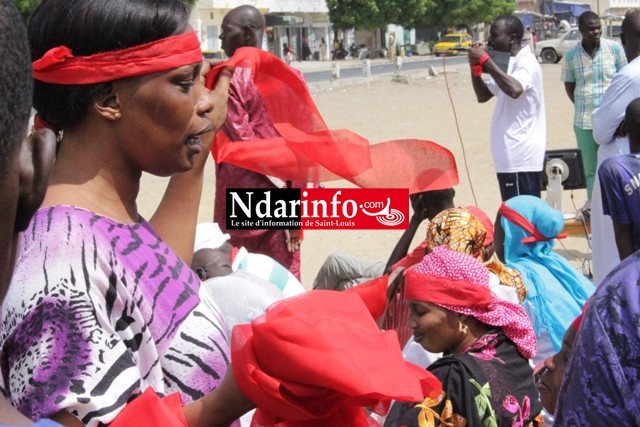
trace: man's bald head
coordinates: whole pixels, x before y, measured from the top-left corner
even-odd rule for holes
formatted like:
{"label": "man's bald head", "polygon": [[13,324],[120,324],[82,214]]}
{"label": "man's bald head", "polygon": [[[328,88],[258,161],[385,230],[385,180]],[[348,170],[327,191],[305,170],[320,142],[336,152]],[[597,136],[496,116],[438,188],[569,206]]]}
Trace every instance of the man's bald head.
{"label": "man's bald head", "polygon": [[627,14],[624,19],[622,24],[620,37],[624,48],[627,61],[630,62],[637,57],[640,56],[640,11],[634,11]]}
{"label": "man's bald head", "polygon": [[250,5],[243,5],[230,10],[224,17],[222,23],[222,32],[219,37],[222,42],[222,48],[228,56],[232,56],[238,48],[247,46],[254,47],[260,47],[262,43],[262,39],[265,26],[265,19],[261,12],[256,8]]}

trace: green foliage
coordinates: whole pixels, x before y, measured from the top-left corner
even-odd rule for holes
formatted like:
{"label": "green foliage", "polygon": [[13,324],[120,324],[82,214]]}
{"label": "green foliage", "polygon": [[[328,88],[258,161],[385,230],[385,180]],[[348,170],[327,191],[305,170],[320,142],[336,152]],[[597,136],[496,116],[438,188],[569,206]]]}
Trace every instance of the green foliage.
{"label": "green foliage", "polygon": [[515,2],[512,0],[428,0],[428,4],[426,13],[420,16],[415,16],[413,20],[407,22],[408,25],[417,28],[432,27],[452,27],[462,25],[469,25],[483,22],[490,23],[497,17],[504,14],[512,13],[515,9]]}
{"label": "green foliage", "polygon": [[362,29],[371,29],[382,26],[387,24],[382,12],[378,6],[379,0],[327,0],[327,5],[329,12],[329,16],[334,28],[343,30],[351,28]]}
{"label": "green foliage", "polygon": [[330,19],[334,27],[338,29],[346,29],[353,28],[367,30],[386,26],[388,24],[401,24],[414,21],[419,17],[424,16],[427,11],[427,6],[431,0],[327,0]]}
{"label": "green foliage", "polygon": [[497,16],[513,12],[515,8],[514,0],[327,0],[330,19],[335,29],[371,29],[385,26],[389,24],[398,24],[407,27],[421,28],[466,25],[482,22],[491,23]]}
{"label": "green foliage", "polygon": [[13,0],[16,6],[20,12],[24,20],[27,21],[32,12],[40,2],[42,0]]}

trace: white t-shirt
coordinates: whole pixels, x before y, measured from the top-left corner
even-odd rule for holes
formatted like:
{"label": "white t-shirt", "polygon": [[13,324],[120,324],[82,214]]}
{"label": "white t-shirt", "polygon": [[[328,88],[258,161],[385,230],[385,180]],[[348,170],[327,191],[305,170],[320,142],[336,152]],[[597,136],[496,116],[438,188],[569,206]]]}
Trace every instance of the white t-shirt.
{"label": "white t-shirt", "polygon": [[497,101],[492,120],[490,142],[496,172],[501,173],[526,172],[537,172],[542,170],[546,145],[546,124],[542,72],[537,59],[528,46],[524,46],[515,57],[511,57],[507,73],[522,85],[524,91],[516,100],[503,93],[493,79],[489,79],[486,83],[488,88],[496,97]]}

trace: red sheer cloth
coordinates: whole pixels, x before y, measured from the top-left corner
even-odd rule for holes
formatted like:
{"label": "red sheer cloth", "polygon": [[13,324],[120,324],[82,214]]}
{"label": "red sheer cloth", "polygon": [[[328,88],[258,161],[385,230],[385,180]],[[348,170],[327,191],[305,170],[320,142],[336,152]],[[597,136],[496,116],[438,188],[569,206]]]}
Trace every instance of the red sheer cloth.
{"label": "red sheer cloth", "polygon": [[148,388],[138,397],[127,404],[114,421],[109,424],[110,427],[128,427],[132,426],[141,427],[155,427],[159,426],[170,427],[187,427],[188,425],[182,409],[183,405],[179,393],[172,394],[164,398],[160,398],[151,388]]}
{"label": "red sheer cloth", "polygon": [[410,193],[454,187],[459,181],[455,159],[449,150],[431,141],[415,139],[394,140],[372,145],[364,138],[348,130],[330,130],[325,123],[301,77],[276,56],[256,48],[245,47],[237,50],[229,60],[217,66],[206,77],[206,87],[213,88],[218,71],[225,66],[245,67],[253,70],[254,82],[263,99],[267,112],[280,136],[273,138],[231,142],[224,132],[218,132],[212,150],[216,163],[225,162],[284,180],[315,183],[340,179],[345,179],[360,187],[369,188],[409,188]]}
{"label": "red sheer cloth", "polygon": [[355,294],[332,291],[314,291],[273,304],[265,314],[248,325],[239,325],[234,328],[232,338],[232,366],[237,384],[244,394],[258,406],[253,422],[254,426],[304,427],[365,427],[377,425],[362,408],[384,408],[392,400],[419,402],[426,396],[435,397],[441,392],[441,383],[427,371],[403,360],[395,332],[379,330],[362,299]]}

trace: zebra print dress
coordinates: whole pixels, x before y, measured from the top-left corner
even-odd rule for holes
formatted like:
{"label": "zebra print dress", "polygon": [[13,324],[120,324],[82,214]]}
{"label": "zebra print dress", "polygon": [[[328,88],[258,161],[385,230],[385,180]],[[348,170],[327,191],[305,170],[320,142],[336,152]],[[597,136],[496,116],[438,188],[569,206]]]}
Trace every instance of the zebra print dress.
{"label": "zebra print dress", "polygon": [[94,426],[110,422],[130,399],[150,386],[160,394],[180,393],[186,404],[213,390],[220,383],[229,363],[229,342],[225,332],[226,326],[217,306],[200,288],[200,280],[157,235],[146,221],[130,224],[122,224],[79,208],[67,206],[41,208],[23,235],[14,277],[2,308],[2,323],[0,333],[0,385],[7,396],[20,411],[35,420],[65,408],[87,425]]}

